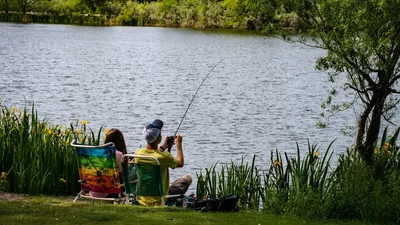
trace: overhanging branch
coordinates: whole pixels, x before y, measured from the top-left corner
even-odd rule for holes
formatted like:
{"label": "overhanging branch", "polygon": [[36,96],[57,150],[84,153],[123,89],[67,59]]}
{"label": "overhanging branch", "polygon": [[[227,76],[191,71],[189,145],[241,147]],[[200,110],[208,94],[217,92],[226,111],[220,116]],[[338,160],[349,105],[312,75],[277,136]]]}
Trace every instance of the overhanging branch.
{"label": "overhanging branch", "polygon": [[389,89],[391,93],[398,94],[400,94],[400,91],[398,90],[396,90],[391,88]]}
{"label": "overhanging branch", "polygon": [[396,75],[398,76],[394,76],[389,82],[387,86],[390,87],[399,79],[400,79],[400,75]]}
{"label": "overhanging branch", "polygon": [[[353,61],[351,60],[345,52],[347,52],[342,49],[342,42],[335,36],[334,41],[338,47],[336,47],[342,51],[337,50],[332,46],[329,43],[329,42],[322,37],[321,38],[322,41],[328,50],[333,52],[345,60],[353,69],[355,71],[362,76],[363,79],[367,81],[370,87],[375,88],[376,86],[376,84],[372,78],[364,71]],[[352,48],[352,52],[355,52],[354,48],[353,50]]]}
{"label": "overhanging branch", "polygon": [[385,121],[390,124],[394,126],[396,126],[391,120],[391,118],[389,118],[384,114],[382,115]]}

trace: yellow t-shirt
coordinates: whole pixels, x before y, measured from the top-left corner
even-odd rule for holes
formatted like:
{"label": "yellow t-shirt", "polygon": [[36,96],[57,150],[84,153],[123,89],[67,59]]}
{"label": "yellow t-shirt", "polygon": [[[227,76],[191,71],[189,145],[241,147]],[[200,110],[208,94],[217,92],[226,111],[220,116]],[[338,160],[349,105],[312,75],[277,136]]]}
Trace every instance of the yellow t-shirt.
{"label": "yellow t-shirt", "polygon": [[[134,154],[141,155],[152,156],[158,159],[160,163],[162,184],[163,186],[164,195],[167,195],[169,190],[169,185],[170,179],[169,174],[169,168],[175,169],[177,165],[176,159],[167,151],[149,150],[145,148],[136,150]],[[150,206],[157,205],[162,205],[161,196],[137,196],[137,201],[142,205],[146,205]],[[154,160],[148,159],[140,159],[138,158],[134,160],[137,163],[151,163],[155,165]]]}

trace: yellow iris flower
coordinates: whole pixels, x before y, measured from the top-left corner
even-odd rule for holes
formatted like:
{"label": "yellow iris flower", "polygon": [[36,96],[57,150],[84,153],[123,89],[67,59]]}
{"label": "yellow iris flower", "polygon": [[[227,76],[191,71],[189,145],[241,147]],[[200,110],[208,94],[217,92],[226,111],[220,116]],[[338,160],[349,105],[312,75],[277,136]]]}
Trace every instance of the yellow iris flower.
{"label": "yellow iris flower", "polygon": [[383,150],[387,151],[385,152],[390,152],[390,150],[392,147],[390,143],[385,143],[384,148],[383,146]]}
{"label": "yellow iris flower", "polygon": [[275,160],[274,163],[274,165],[280,167],[282,164],[283,163],[279,160]]}

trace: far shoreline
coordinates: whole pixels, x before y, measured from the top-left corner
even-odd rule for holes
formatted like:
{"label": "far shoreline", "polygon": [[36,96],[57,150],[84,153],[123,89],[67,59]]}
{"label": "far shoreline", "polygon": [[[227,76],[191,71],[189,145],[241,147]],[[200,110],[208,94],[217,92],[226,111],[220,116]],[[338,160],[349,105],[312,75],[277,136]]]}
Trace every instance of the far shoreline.
{"label": "far shoreline", "polygon": [[250,29],[250,28],[222,26],[219,27],[215,26],[204,26],[175,24],[150,23],[142,24],[142,25],[130,23],[126,24],[119,20],[117,15],[88,14],[81,14],[77,13],[65,14],[53,14],[37,12],[27,12],[24,14],[21,12],[8,12],[0,11],[0,23],[30,24],[43,24],[66,25],[84,26],[105,27],[149,27],[172,28],[186,28],[190,29],[215,32],[216,31],[222,31],[226,33],[233,33],[265,35],[289,35],[297,33],[296,28],[292,27],[279,27],[272,30],[266,31],[266,28],[258,28]]}

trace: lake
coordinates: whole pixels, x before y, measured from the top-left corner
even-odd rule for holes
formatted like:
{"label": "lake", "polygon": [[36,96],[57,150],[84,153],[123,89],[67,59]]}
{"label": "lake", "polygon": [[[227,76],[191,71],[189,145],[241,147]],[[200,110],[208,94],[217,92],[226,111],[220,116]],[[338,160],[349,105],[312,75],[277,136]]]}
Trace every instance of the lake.
{"label": "lake", "polygon": [[[183,146],[186,167],[170,172],[173,179],[186,173],[194,174],[218,161],[223,163],[233,161],[237,162],[247,155],[246,160],[250,160],[253,155],[257,154],[257,164],[268,169],[270,153],[276,149],[294,155],[297,141],[303,154],[307,151],[307,140],[320,146],[323,151],[334,140],[333,148],[335,157],[354,143],[354,137],[343,134],[341,130],[349,126],[356,126],[356,113],[351,109],[330,118],[328,127],[324,129],[316,127],[321,111],[320,104],[326,99],[332,84],[327,81],[327,75],[314,69],[316,59],[326,53],[322,50],[310,48],[300,44],[291,44],[276,38],[267,38],[256,33],[174,28],[128,27],[93,27],[58,25],[0,23],[0,99],[6,106],[23,107],[25,100],[30,105],[34,103],[40,118],[48,120],[52,125],[61,124],[67,126],[78,119],[90,121],[88,126],[97,131],[102,125],[106,128],[118,128],[123,132],[130,152],[145,144],[141,134],[144,125],[158,118],[164,121],[163,135],[173,135],[196,91],[204,78],[208,75],[193,101],[178,131],[183,137]],[[350,96],[341,91],[335,101],[351,100]]]}

